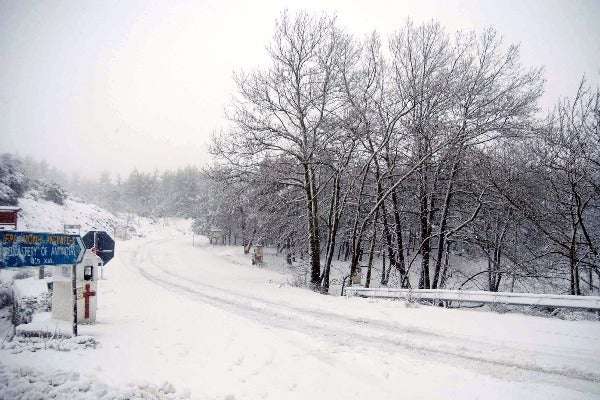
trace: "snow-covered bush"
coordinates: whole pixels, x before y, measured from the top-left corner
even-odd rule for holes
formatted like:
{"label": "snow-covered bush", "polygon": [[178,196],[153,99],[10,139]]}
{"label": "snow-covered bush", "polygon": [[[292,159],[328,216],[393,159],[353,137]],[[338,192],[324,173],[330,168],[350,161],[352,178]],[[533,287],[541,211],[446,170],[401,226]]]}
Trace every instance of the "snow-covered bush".
{"label": "snow-covered bush", "polygon": [[12,278],[13,282],[14,280],[25,279],[30,277],[33,276],[31,269],[22,269],[13,274]]}
{"label": "snow-covered bush", "polygon": [[17,308],[16,321],[17,325],[31,322],[33,314],[39,312],[46,312],[51,310],[51,293],[47,292],[35,297],[30,296],[26,297],[21,297],[15,300],[17,303]]}
{"label": "snow-covered bush", "polygon": [[26,333],[19,332],[10,342],[5,342],[0,344],[0,350],[7,350],[14,354],[20,353],[26,351],[35,352],[41,350],[53,350],[62,352],[66,352],[78,350],[96,349],[98,343],[94,337],[84,335],[73,337],[65,337],[58,333],[51,333],[46,331],[38,332],[29,331]]}
{"label": "snow-covered bush", "polygon": [[17,205],[19,196],[20,198],[27,188],[27,179],[22,170],[21,161],[10,154],[5,153],[0,155],[0,205]]}
{"label": "snow-covered bush", "polygon": [[189,392],[179,393],[168,381],[161,384],[139,384],[126,387],[112,387],[77,372],[59,371],[43,371],[25,367],[12,367],[0,363],[0,399],[26,400],[37,399],[63,399],[78,400],[101,399],[144,399],[177,400],[190,398]]}
{"label": "snow-covered bush", "polygon": [[59,205],[63,205],[67,197],[66,192],[58,185],[53,183],[49,184],[43,185],[42,192],[41,190],[42,198],[45,200],[53,202]]}
{"label": "snow-covered bush", "polygon": [[52,202],[58,205],[64,205],[65,201],[68,196],[65,190],[59,185],[55,183],[48,183],[34,180],[30,182],[29,186],[29,190],[25,193],[24,197],[33,199],[33,200],[37,201],[40,199]]}
{"label": "snow-covered bush", "polygon": [[6,282],[1,282],[0,280],[0,309],[9,305],[12,304],[12,290],[10,286],[11,285]]}

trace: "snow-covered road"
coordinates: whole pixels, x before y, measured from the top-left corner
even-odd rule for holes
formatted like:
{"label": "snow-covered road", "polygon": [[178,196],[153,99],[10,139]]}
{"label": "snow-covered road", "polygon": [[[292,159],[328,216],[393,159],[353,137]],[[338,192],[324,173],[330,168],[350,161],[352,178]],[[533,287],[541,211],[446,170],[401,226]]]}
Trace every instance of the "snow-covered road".
{"label": "snow-covered road", "polygon": [[600,398],[600,323],[589,321],[566,321],[521,315],[408,306],[398,302],[324,296],[290,286],[292,279],[280,260],[265,269],[253,267],[240,248],[211,246],[204,242],[195,248],[181,223],[157,228],[145,238],[118,243],[118,255],[105,271],[106,280],[99,282],[98,325],[81,328],[82,333],[94,335],[101,344],[98,349],[65,353],[50,351],[2,355],[7,364],[35,366],[43,370],[79,369],[82,374],[112,385],[125,385],[132,382],[172,383],[179,391],[189,390],[193,398],[230,399],[375,399],[490,398],[565,399]]}

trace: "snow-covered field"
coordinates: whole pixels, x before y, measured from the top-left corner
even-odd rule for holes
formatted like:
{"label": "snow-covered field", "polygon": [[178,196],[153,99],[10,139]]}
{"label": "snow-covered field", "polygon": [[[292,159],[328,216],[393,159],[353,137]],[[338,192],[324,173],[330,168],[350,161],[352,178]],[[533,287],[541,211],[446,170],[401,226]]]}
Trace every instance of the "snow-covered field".
{"label": "snow-covered field", "polygon": [[99,282],[97,325],[80,327],[80,334],[96,338],[96,348],[76,347],[69,351],[46,350],[20,351],[0,350],[0,397],[16,386],[23,388],[30,376],[42,398],[52,392],[43,390],[57,376],[69,383],[76,376],[72,392],[94,397],[137,393],[141,398],[163,398],[179,396],[203,399],[475,399],[587,399],[600,398],[600,323],[595,321],[568,321],[515,314],[502,314],[470,310],[452,310],[385,301],[319,295],[293,286],[293,276],[281,262],[271,262],[271,268],[254,268],[240,247],[211,246],[203,239],[193,248],[187,222],[179,221],[145,226],[145,237],[117,243],[116,258],[106,267],[105,280]]}

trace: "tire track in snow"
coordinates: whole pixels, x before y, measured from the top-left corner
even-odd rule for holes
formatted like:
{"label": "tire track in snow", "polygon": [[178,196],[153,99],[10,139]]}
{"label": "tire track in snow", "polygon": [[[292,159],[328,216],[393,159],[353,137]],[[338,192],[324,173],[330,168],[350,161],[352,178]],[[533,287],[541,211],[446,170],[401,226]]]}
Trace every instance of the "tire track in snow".
{"label": "tire track in snow", "polygon": [[[139,265],[151,265],[158,268],[152,257],[145,250],[163,241],[149,241],[143,245],[136,246],[134,251],[127,255],[128,263],[123,263],[124,268],[129,266],[129,272],[142,276],[149,284],[160,288],[179,297],[184,294],[186,300],[191,298],[195,302],[212,307],[221,312],[225,311],[229,314],[241,317],[256,324],[262,330],[265,325],[261,320],[264,316],[259,312],[254,314],[256,318],[251,317],[252,311],[261,311],[256,308],[249,308],[247,313],[240,315],[238,302],[224,302],[210,296],[204,295],[200,292],[189,292],[186,287],[178,288],[150,273]],[[304,356],[312,356],[318,363],[322,363],[332,370],[336,370],[338,375],[343,375],[353,380],[369,381],[371,386],[376,385],[379,381],[384,386],[381,376],[374,374],[370,371],[363,371],[358,375],[356,369],[348,363],[342,363],[330,354],[323,352],[323,348],[293,337],[283,338],[294,347],[301,349],[300,354]],[[281,315],[277,314],[267,327],[272,328],[279,328],[289,330],[287,325],[281,323]],[[260,367],[248,375],[252,376],[260,374]],[[266,365],[273,362],[275,356],[271,356]],[[393,398],[393,392],[389,392],[386,397]],[[379,392],[389,390],[379,386]]]}

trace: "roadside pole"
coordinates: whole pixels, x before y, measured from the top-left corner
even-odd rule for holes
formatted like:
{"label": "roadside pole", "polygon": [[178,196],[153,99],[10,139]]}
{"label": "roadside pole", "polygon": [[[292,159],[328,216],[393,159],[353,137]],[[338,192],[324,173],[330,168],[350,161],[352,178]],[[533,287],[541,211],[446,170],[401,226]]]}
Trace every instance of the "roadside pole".
{"label": "roadside pole", "polygon": [[73,310],[73,323],[72,328],[73,332],[73,336],[77,336],[78,334],[77,315],[77,295],[76,280],[76,276],[77,264],[73,264],[72,269],[72,282]]}
{"label": "roadside pole", "polygon": [[12,311],[11,316],[12,330],[12,334],[13,338],[16,334],[17,320],[17,315],[18,307],[16,298],[15,294],[14,285],[13,285],[11,290],[12,300]]}

